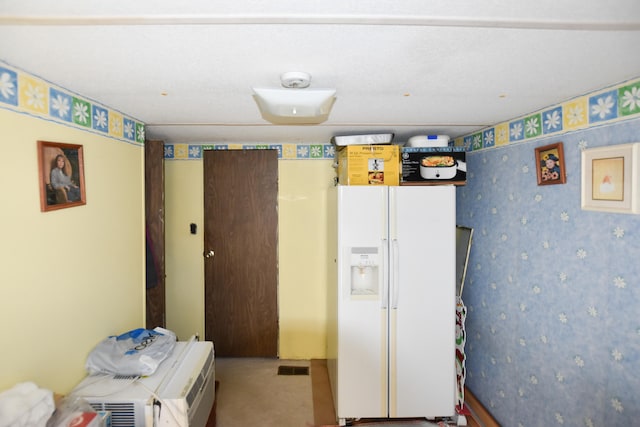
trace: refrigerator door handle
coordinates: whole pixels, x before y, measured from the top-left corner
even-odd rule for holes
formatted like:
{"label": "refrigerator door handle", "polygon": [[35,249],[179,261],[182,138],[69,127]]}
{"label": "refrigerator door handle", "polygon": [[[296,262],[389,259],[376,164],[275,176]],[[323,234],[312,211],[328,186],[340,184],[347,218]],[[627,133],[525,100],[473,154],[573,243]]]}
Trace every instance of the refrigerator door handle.
{"label": "refrigerator door handle", "polygon": [[391,309],[398,309],[399,291],[399,248],[397,239],[392,239],[391,250],[392,265],[390,282],[391,286]]}
{"label": "refrigerator door handle", "polygon": [[381,239],[382,255],[382,259],[383,259],[381,275],[382,279],[382,297],[381,299],[382,309],[388,309],[388,280],[386,274],[387,270],[388,272],[389,263],[387,255],[388,248],[387,239]]}

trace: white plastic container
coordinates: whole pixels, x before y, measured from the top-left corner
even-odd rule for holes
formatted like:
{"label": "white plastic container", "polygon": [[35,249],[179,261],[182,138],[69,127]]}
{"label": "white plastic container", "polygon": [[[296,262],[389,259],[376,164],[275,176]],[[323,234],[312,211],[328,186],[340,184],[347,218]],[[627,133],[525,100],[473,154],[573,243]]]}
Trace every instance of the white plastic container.
{"label": "white plastic container", "polygon": [[392,142],[394,134],[392,132],[387,134],[374,134],[356,135],[352,135],[334,136],[332,139],[332,143],[338,146],[359,145],[387,144],[389,144]]}
{"label": "white plastic container", "polygon": [[448,146],[449,140],[449,136],[445,135],[419,135],[410,137],[406,145],[406,146],[411,147],[444,147]]}

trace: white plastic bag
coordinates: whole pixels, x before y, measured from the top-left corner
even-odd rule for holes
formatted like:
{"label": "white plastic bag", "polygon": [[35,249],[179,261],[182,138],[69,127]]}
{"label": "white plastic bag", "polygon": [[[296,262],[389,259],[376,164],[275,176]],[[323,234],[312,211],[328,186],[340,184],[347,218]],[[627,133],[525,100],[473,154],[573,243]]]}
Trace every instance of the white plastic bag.
{"label": "white plastic bag", "polygon": [[52,417],[47,421],[46,427],[63,427],[86,426],[101,426],[100,417],[97,412],[93,409],[87,401],[82,398],[66,397],[57,405],[56,410]]}
{"label": "white plastic bag", "polygon": [[147,376],[154,373],[162,361],[166,359],[172,352],[176,342],[176,337],[174,333],[161,327],[150,330],[138,328],[117,336],[110,336],[98,344],[90,353],[86,362],[86,368],[91,375],[100,373],[129,376]]}

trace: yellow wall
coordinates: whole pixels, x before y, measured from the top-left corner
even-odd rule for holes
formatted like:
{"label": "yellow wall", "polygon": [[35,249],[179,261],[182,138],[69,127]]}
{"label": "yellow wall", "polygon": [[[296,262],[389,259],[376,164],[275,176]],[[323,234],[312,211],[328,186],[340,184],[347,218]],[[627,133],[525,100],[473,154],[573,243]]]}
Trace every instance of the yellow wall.
{"label": "yellow wall", "polygon": [[[326,195],[335,174],[331,160],[279,160],[279,317],[280,321],[279,356],[284,359],[324,358],[326,351],[326,288],[327,284],[326,233]],[[204,269],[203,256],[203,164],[201,160],[179,161],[165,161],[166,195],[166,222],[167,328],[174,331],[181,339],[197,333],[204,338]],[[198,235],[189,234],[189,225],[192,221],[198,225]]]}
{"label": "yellow wall", "polygon": [[[175,332],[179,339],[187,339],[195,333],[204,339],[204,307],[203,219],[203,161],[165,161],[165,252],[166,284],[166,327]],[[192,222],[198,226],[197,234],[191,235],[189,226]]]}
{"label": "yellow wall", "polygon": [[[2,207],[0,226],[0,334],[2,341],[0,356],[0,392],[22,381],[32,381],[41,387],[65,394],[86,374],[84,364],[88,353],[102,338],[144,325],[144,214],[143,151],[142,147],[16,112],[0,109],[0,144],[3,162],[0,172]],[[40,211],[36,140],[83,144],[86,182],[86,205],[47,212]]]}
{"label": "yellow wall", "polygon": [[279,163],[279,279],[280,357],[286,359],[300,359],[325,358],[326,350],[326,315],[327,261],[326,254],[327,192],[331,185],[336,171],[332,168],[333,160],[286,160]]}

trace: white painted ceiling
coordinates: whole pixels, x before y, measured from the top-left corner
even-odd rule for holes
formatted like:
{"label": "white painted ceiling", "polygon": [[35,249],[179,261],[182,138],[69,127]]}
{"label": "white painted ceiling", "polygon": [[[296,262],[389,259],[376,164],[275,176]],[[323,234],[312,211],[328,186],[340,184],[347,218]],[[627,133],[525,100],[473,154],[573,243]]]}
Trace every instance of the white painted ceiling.
{"label": "white painted ceiling", "polygon": [[[208,143],[233,142],[296,143],[328,142],[333,135],[394,132],[396,142],[418,134],[445,134],[454,138],[632,78],[640,77],[640,1],[528,0],[360,0],[329,0],[317,3],[286,0],[177,1],[173,0],[99,1],[75,0],[0,0],[0,60],[145,122],[147,137],[173,143],[199,142]],[[312,74],[311,88],[336,88],[337,100],[327,121],[318,125],[274,126],[263,119],[252,96],[252,87],[280,87],[280,73],[299,70]]]}

